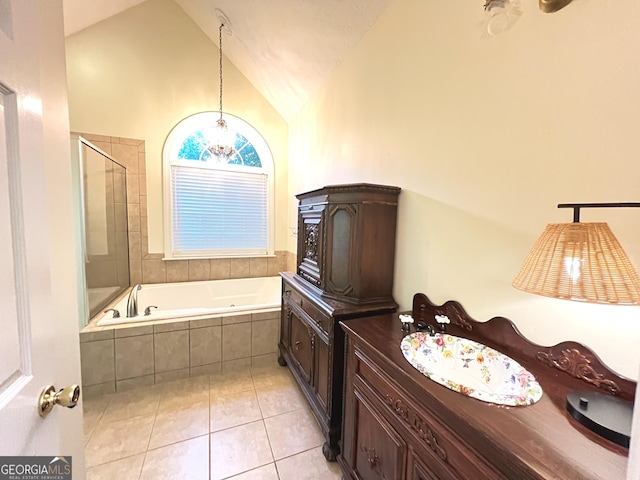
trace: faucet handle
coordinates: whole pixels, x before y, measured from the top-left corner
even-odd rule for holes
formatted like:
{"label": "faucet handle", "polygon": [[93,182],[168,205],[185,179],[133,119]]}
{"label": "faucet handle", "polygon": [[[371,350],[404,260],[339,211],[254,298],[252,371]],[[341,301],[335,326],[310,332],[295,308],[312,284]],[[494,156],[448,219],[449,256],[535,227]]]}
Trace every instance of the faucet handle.
{"label": "faucet handle", "polygon": [[111,308],[106,310],[105,309],[104,313],[108,313],[109,311],[113,311],[112,318],[118,318],[120,317],[120,313],[117,309]]}
{"label": "faucet handle", "polygon": [[146,307],[144,311],[144,315],[147,316],[151,314],[151,308],[155,308],[157,309],[158,307],[154,305],[149,305],[151,306]]}
{"label": "faucet handle", "polygon": [[442,332],[446,332],[446,325],[450,323],[450,319],[445,315],[435,315],[435,319],[438,324],[439,330]]}

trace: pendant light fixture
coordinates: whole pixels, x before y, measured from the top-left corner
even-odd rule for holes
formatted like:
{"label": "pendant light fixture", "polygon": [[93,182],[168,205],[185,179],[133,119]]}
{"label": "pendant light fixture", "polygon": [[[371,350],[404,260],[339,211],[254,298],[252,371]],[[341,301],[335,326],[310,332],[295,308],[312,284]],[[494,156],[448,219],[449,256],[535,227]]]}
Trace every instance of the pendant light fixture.
{"label": "pendant light fixture", "polygon": [[235,133],[229,130],[226,122],[223,117],[223,59],[222,40],[223,32],[232,36],[231,24],[225,14],[220,10],[216,8],[216,14],[220,22],[219,29],[219,117],[216,124],[212,130],[207,149],[218,161],[228,162],[231,157],[236,153],[234,146],[235,142]]}

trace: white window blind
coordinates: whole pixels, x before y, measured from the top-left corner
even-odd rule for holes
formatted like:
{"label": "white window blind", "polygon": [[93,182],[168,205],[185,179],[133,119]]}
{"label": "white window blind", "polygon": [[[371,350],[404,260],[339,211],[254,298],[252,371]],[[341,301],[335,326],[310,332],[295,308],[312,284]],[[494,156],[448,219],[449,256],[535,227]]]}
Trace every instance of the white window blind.
{"label": "white window blind", "polygon": [[186,257],[214,255],[247,255],[268,253],[268,176],[261,172],[254,173],[193,167],[173,164],[171,168],[171,187],[172,257]]}

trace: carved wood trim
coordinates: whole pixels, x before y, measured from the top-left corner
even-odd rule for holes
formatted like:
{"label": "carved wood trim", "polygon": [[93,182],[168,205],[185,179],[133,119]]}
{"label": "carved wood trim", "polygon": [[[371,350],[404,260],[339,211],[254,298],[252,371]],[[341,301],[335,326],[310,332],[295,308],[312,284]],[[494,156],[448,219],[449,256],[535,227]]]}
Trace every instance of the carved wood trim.
{"label": "carved wood trim", "polygon": [[318,286],[320,286],[320,281],[316,278],[299,269],[298,274],[299,275],[312,284]]}
{"label": "carved wood trim", "polygon": [[608,391],[615,396],[620,390],[620,388],[615,381],[605,378],[605,375],[596,371],[591,365],[591,361],[577,349],[568,349],[564,350],[559,353],[554,353],[550,347],[545,351],[539,351],[536,355],[537,359],[550,366],[567,373],[571,376],[579,379]]}
{"label": "carved wood trim", "polygon": [[305,223],[304,242],[304,257],[309,259],[317,263],[318,261],[318,254],[319,232],[319,227],[317,223]]}
{"label": "carved wood trim", "polygon": [[296,195],[296,198],[301,199],[317,195],[321,192],[336,193],[360,193],[364,191],[373,192],[379,192],[385,194],[393,194],[397,195],[401,191],[400,187],[382,185],[372,184],[359,183],[355,184],[349,184],[326,186],[324,188],[303,193]]}
{"label": "carved wood trim", "polygon": [[447,454],[443,447],[439,445],[438,441],[428,424],[417,412],[413,411],[407,403],[400,399],[395,399],[387,394],[386,401],[389,406],[394,412],[399,417],[407,423],[427,445],[434,452],[443,460],[447,460]]}
{"label": "carved wood trim", "polygon": [[310,325],[307,324],[308,333],[310,338],[310,344],[312,352],[315,350],[315,344],[316,334],[315,332]]}

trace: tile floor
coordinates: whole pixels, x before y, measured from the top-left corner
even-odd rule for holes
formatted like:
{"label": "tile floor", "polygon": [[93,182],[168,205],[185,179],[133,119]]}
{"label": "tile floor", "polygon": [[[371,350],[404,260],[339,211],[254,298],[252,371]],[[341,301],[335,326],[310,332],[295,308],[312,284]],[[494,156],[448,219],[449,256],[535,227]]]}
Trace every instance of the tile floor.
{"label": "tile floor", "polygon": [[275,364],[249,370],[227,372],[175,381],[84,400],[85,448],[88,480],[106,479],[185,480],[331,480],[342,478],[338,464],[326,462],[321,451],[323,440],[320,428],[287,368]]}

